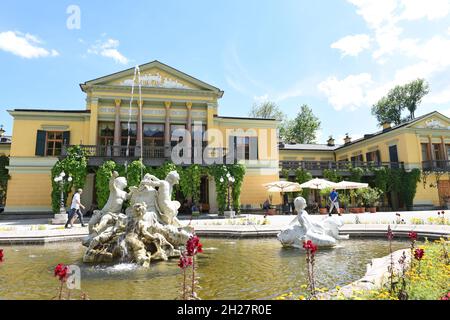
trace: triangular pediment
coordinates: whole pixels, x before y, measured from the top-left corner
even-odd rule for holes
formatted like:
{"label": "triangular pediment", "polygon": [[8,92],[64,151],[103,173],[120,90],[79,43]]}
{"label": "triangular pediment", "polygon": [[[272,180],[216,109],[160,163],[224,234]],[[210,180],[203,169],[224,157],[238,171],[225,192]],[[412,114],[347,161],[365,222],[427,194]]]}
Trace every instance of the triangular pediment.
{"label": "triangular pediment", "polygon": [[409,127],[413,128],[422,129],[450,129],[450,119],[442,114],[438,112],[433,112],[433,113],[426,115],[410,124]]}
{"label": "triangular pediment", "polygon": [[[213,91],[220,95],[223,94],[221,90],[204,82],[186,74],[176,69],[157,61],[155,61],[139,66],[141,84],[143,88],[158,88],[173,89],[196,90],[200,90]],[[93,86],[109,86],[128,87],[139,84],[138,77],[135,78],[135,67],[86,82],[84,85]]]}

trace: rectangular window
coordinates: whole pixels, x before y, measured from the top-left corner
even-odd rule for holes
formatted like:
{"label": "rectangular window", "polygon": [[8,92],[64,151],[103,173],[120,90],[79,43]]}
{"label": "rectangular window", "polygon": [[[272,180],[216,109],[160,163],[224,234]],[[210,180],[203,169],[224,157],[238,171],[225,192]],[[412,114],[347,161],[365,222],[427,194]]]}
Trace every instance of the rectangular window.
{"label": "rectangular window", "polygon": [[[174,147],[179,142],[183,141],[183,137],[180,137],[180,135],[184,135],[186,128],[186,126],[185,125],[173,124],[170,126],[170,128],[171,146]],[[178,137],[178,141],[174,141],[173,142],[172,137],[175,132],[176,132],[176,136]]]}
{"label": "rectangular window", "polygon": [[63,132],[55,131],[49,131],[47,132],[46,141],[46,156],[58,156],[61,154],[61,150],[63,142]]}
{"label": "rectangular window", "polygon": [[429,144],[427,143],[422,143],[421,146],[422,161],[428,161],[430,160],[429,153],[429,146],[428,148]]}
{"label": "rectangular window", "polygon": [[374,151],[366,153],[366,161],[369,162],[377,163],[381,162],[379,150],[375,150],[377,151]]}
{"label": "rectangular window", "polygon": [[258,142],[257,137],[250,137],[246,136],[248,137],[234,137],[235,147],[235,155],[236,155],[238,159],[247,160],[257,160],[258,158]]}
{"label": "rectangular window", "polygon": [[450,160],[450,144],[448,144],[446,145],[447,149],[447,159]]}
{"label": "rectangular window", "polygon": [[164,155],[164,132],[165,124],[154,124],[144,123],[143,126],[143,143],[144,147],[143,152],[145,158],[162,158]]}
{"label": "rectangular window", "polygon": [[114,123],[112,122],[100,122],[99,125],[98,144],[102,146],[109,146],[114,144]]}
{"label": "rectangular window", "polygon": [[136,145],[137,133],[137,124],[135,123],[130,123],[129,130],[128,127],[128,123],[121,123],[121,145],[123,146],[127,146],[128,140],[128,136],[130,136],[130,146],[134,146]]}
{"label": "rectangular window", "polygon": [[363,156],[361,153],[360,155],[354,156],[351,157],[351,161],[353,165],[357,165],[365,160],[363,160]]}

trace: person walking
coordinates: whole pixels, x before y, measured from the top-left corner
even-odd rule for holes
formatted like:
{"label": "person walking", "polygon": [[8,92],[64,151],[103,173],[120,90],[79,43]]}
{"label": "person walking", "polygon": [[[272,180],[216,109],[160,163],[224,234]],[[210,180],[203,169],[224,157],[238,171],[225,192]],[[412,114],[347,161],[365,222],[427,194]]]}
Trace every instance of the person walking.
{"label": "person walking", "polygon": [[69,228],[69,223],[71,228],[77,217],[79,218],[82,226],[83,228],[85,225],[83,219],[83,215],[80,208],[85,209],[85,208],[86,207],[81,204],[81,195],[83,191],[80,187],[77,191],[73,196],[70,211],[68,217],[68,219],[65,225],[65,228]]}
{"label": "person walking", "polygon": [[339,216],[341,215],[339,209],[338,194],[335,188],[334,187],[331,193],[330,193],[329,197],[330,203],[331,201],[329,212],[329,216],[332,216],[333,208],[336,208],[337,212]]}

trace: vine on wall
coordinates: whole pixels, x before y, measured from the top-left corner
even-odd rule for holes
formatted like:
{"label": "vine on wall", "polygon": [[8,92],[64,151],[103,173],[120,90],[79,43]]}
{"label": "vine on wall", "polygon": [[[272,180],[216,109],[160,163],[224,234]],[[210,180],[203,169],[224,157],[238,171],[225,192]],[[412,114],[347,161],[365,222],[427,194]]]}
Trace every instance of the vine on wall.
{"label": "vine on wall", "polygon": [[336,169],[324,169],[323,172],[324,178],[330,181],[338,183],[339,182],[343,180],[343,178]]}
{"label": "vine on wall", "polygon": [[117,166],[115,162],[111,160],[105,162],[97,169],[95,182],[96,186],[97,202],[99,209],[103,208],[107,201],[109,196],[109,181],[112,176],[112,172],[117,171]]}
{"label": "vine on wall", "polygon": [[183,194],[187,198],[192,198],[193,202],[198,204],[200,199],[200,191],[201,177],[203,173],[201,167],[197,164],[195,164],[180,170],[180,188]]}
{"label": "vine on wall", "polygon": [[7,168],[6,168],[9,164],[9,157],[5,156],[1,155],[3,156],[0,156],[0,204],[5,204],[6,198],[8,180],[10,179],[10,176]]}
{"label": "vine on wall", "polygon": [[235,181],[232,188],[232,194],[233,206],[234,210],[238,213],[240,213],[240,198],[241,190],[245,173],[245,166],[241,164],[231,164],[233,165],[228,165],[228,169],[231,174],[235,179]]}
{"label": "vine on wall", "polygon": [[67,198],[72,189],[84,188],[87,172],[87,160],[85,151],[79,146],[72,146],[67,149],[67,156],[63,159],[57,161],[51,171],[51,176],[52,190],[51,194],[52,204],[52,209],[54,213],[58,213],[60,206],[60,201],[61,193],[59,183],[54,182],[54,178],[64,171],[66,175],[72,177],[72,181],[64,184],[63,197],[64,195],[64,203],[67,203]]}
{"label": "vine on wall", "polygon": [[407,208],[412,207],[417,188],[417,184],[420,180],[421,175],[421,171],[418,169],[413,169],[409,172],[403,171],[402,174],[401,183],[400,194]]}

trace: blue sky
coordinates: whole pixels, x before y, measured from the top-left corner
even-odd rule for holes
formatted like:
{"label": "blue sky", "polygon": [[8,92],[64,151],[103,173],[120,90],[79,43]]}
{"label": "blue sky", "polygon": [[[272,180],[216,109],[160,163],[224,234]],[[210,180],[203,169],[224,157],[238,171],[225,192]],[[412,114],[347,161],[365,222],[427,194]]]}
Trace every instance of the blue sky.
{"label": "blue sky", "polygon": [[[339,143],[347,131],[354,138],[378,129],[375,119],[370,115],[370,106],[395,85],[420,77],[426,78],[432,89],[415,115],[437,110],[450,116],[450,0],[327,0],[319,1],[279,0],[214,1],[208,0],[182,1],[169,0],[165,1],[35,1],[4,1],[0,5],[0,121],[11,134],[12,120],[5,110],[14,108],[85,109],[85,97],[78,87],[79,83],[154,60],[158,60],[224,90],[224,96],[220,101],[219,114],[229,116],[246,116],[254,103],[266,100],[275,101],[289,117],[294,117],[301,104],[309,104],[323,123],[319,134],[319,142],[324,142],[331,133]],[[76,5],[80,11],[80,28],[67,28],[67,21],[70,16],[67,12],[69,5]]]}

